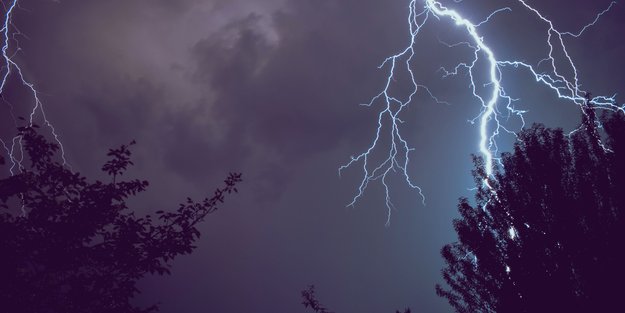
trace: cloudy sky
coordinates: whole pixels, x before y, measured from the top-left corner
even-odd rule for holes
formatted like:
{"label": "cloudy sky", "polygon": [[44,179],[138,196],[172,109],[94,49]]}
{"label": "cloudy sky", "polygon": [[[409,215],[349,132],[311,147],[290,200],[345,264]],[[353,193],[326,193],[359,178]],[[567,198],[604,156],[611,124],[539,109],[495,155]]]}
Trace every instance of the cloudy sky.
{"label": "cloudy sky", "polygon": [[[427,204],[396,175],[389,179],[395,207],[388,227],[383,187],[373,183],[354,207],[346,207],[357,190],[362,173],[356,166],[338,175],[338,168],[366,149],[374,137],[380,106],[360,107],[381,90],[389,68],[377,69],[385,58],[404,49],[409,42],[407,0],[21,0],[13,22],[19,31],[20,50],[14,56],[27,79],[35,84],[48,116],[59,134],[72,169],[96,178],[108,148],[136,139],[134,153],[135,167],[130,174],[150,181],[152,187],[133,204],[140,213],[175,207],[187,196],[198,198],[210,193],[230,171],[241,171],[245,178],[239,192],[201,226],[202,236],[195,253],[175,260],[172,276],[150,277],[141,282],[142,295],[136,301],[143,304],[161,303],[162,312],[304,312],[298,292],[314,283],[321,301],[336,312],[389,312],[409,306],[416,312],[450,312],[448,305],[433,292],[443,266],[439,248],[455,239],[452,225],[458,197],[471,195],[471,153],[477,153],[478,128],[467,121],[480,113],[480,105],[471,97],[466,75],[444,79],[438,69],[471,60],[470,51],[441,44],[468,40],[465,34],[448,21],[432,19],[423,30],[415,49],[419,60],[412,65],[419,80],[448,105],[436,103],[425,93],[419,93],[403,116],[402,132],[414,149],[408,170],[414,182],[422,188]],[[571,56],[577,63],[582,87],[597,95],[624,92],[625,4],[617,4],[593,27],[576,40],[567,39]],[[513,0],[441,1],[463,12],[471,21],[482,21],[495,9],[509,5],[513,10],[496,16],[482,28],[484,37],[502,59],[515,58],[535,64],[546,54],[546,25]],[[580,116],[574,104],[558,101],[550,91],[533,83],[527,72],[504,72],[509,91],[519,108],[528,110],[527,121],[572,129]],[[577,31],[609,5],[610,1],[527,0],[564,31]],[[12,134],[9,101],[16,115],[26,115],[33,101],[13,76],[3,94],[6,101],[0,112],[0,134],[5,141]],[[501,138],[504,149],[511,138]]]}

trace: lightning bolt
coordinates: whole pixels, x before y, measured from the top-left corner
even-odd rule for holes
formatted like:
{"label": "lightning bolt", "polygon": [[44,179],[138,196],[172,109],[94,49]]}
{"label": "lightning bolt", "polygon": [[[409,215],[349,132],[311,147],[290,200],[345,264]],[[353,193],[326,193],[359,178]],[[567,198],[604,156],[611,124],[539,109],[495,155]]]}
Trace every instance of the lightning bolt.
{"label": "lightning bolt", "polygon": [[[39,93],[32,82],[28,81],[24,76],[21,67],[14,59],[21,49],[19,45],[18,37],[24,36],[14,24],[13,20],[16,10],[20,8],[18,0],[13,0],[6,3],[2,2],[4,10],[2,27],[0,31],[3,37],[2,46],[1,48],[3,65],[0,69],[1,82],[0,83],[0,99],[7,105],[15,126],[18,126],[18,122],[14,112],[14,106],[9,102],[5,96],[8,92],[7,87],[8,82],[12,77],[16,77],[23,88],[31,95],[32,103],[28,119],[29,126],[33,126],[39,113],[43,124],[50,129],[51,134],[60,148],[63,165],[69,166],[65,158],[65,151],[58,135],[54,127],[47,119],[43,104],[39,97]],[[8,142],[0,138],[0,143],[12,165],[9,170],[12,176],[16,171],[22,171],[24,167],[22,163],[24,156],[22,136],[18,135],[11,138]]]}
{"label": "lightning bolt", "polygon": [[[467,36],[467,41],[454,44],[440,43],[452,48],[461,45],[469,47],[472,51],[470,62],[462,62],[450,70],[441,67],[443,77],[454,76],[461,72],[467,72],[469,86],[473,96],[481,106],[480,114],[469,122],[478,124],[479,128],[478,148],[485,162],[484,167],[486,176],[482,181],[489,188],[489,179],[493,179],[494,164],[498,152],[497,139],[502,133],[515,135],[514,131],[508,129],[501,121],[510,117],[517,117],[525,127],[524,111],[516,109],[513,105],[514,99],[506,94],[502,81],[504,69],[525,70],[536,83],[553,91],[556,96],[580,107],[585,115],[585,107],[591,103],[593,109],[603,109],[615,111],[625,111],[625,105],[616,105],[615,96],[597,96],[587,100],[588,92],[580,89],[579,74],[565,41],[566,37],[578,38],[588,29],[595,25],[605,13],[609,12],[616,2],[611,2],[607,8],[596,15],[594,20],[581,28],[578,32],[563,32],[557,29],[552,21],[547,18],[524,0],[514,0],[523,9],[537,17],[547,27],[545,44],[548,52],[535,66],[519,60],[504,60],[497,57],[495,50],[480,33],[480,27],[486,25],[495,14],[512,11],[512,7],[505,7],[494,11],[483,21],[475,23],[466,18],[459,12],[444,5],[442,1],[430,0],[411,0],[409,4],[408,21],[410,38],[406,48],[384,60],[379,68],[388,68],[385,85],[380,92],[364,105],[370,107],[382,103],[378,116],[376,134],[370,146],[364,151],[339,168],[339,175],[347,168],[359,164],[363,174],[358,190],[348,206],[353,206],[363,195],[370,183],[380,181],[385,190],[388,226],[393,208],[388,181],[390,173],[399,173],[409,186],[417,190],[425,205],[425,199],[422,189],[413,182],[408,172],[410,155],[415,149],[410,147],[400,132],[400,125],[405,123],[399,116],[412,101],[417,92],[422,90],[436,102],[444,103],[431,93],[427,87],[418,83],[411,66],[415,61],[415,51],[418,35],[425,24],[431,19],[450,22],[451,26],[461,28]],[[410,89],[407,97],[403,97],[391,91],[391,83],[399,80],[402,73],[408,73]],[[486,82],[482,83],[477,80],[478,61],[485,61],[488,71]],[[381,150],[384,156],[381,161],[377,161],[376,156]],[[479,92],[478,86],[488,87],[488,92]],[[540,71],[536,69],[544,63],[548,69]],[[387,127],[391,132],[384,132]],[[463,0],[453,0],[457,3]]]}

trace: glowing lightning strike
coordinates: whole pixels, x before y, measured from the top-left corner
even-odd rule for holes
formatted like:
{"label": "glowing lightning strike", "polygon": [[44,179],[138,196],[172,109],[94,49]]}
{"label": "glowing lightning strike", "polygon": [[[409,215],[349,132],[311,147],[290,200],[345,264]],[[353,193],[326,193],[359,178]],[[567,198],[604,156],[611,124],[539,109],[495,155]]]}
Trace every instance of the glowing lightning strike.
{"label": "glowing lightning strike", "polygon": [[[524,0],[515,0],[523,7],[536,16],[548,26],[546,43],[548,52],[544,59],[535,66],[516,60],[499,60],[493,49],[479,32],[479,28],[490,21],[495,14],[513,9],[507,7],[494,11],[483,21],[476,24],[464,17],[460,12],[446,7],[438,0],[420,0],[425,4],[419,8],[416,0],[410,0],[408,19],[410,35],[409,45],[400,52],[387,58],[380,67],[390,66],[384,89],[365,106],[371,106],[382,100],[384,105],[378,116],[378,125],[375,137],[368,149],[339,168],[339,172],[357,163],[361,164],[364,175],[357,192],[349,206],[353,206],[363,195],[370,182],[380,180],[385,190],[388,211],[387,220],[388,225],[393,205],[390,198],[387,176],[391,172],[399,172],[411,188],[417,189],[425,202],[422,190],[412,182],[408,173],[409,155],[412,149],[400,133],[399,126],[403,122],[398,116],[412,100],[418,90],[422,89],[437,102],[442,103],[425,86],[418,84],[411,66],[414,56],[417,37],[429,18],[446,19],[466,31],[468,41],[453,45],[445,44],[451,48],[461,44],[468,46],[473,50],[472,62],[458,64],[451,72],[441,67],[444,77],[455,75],[463,70],[467,72],[472,93],[482,107],[480,114],[470,122],[479,122],[479,150],[485,162],[485,173],[484,182],[488,187],[488,179],[492,177],[497,146],[496,139],[502,131],[514,135],[513,131],[508,130],[500,121],[501,111],[505,108],[507,116],[514,115],[518,117],[524,127],[524,111],[515,109],[512,105],[513,99],[507,95],[502,84],[502,68],[525,69],[532,75],[535,81],[554,91],[558,98],[570,101],[582,108],[590,103],[594,109],[604,109],[616,111],[625,111],[625,106],[615,105],[615,96],[598,96],[591,99],[588,104],[587,92],[580,90],[579,77],[575,64],[568,52],[564,37],[568,36],[577,38],[596,23],[602,15],[609,11],[616,2],[611,2],[608,8],[599,13],[592,22],[586,25],[578,33],[558,31],[552,21],[548,19]],[[390,92],[391,82],[397,80],[399,68],[407,72],[411,83],[409,96],[404,100]],[[483,85],[491,90],[484,96],[478,92],[475,71],[478,60],[485,60],[488,65],[487,82]],[[382,140],[383,128],[390,127],[389,150],[381,162],[375,163],[374,154],[386,143]],[[535,69],[542,63],[549,64],[548,72],[540,72]],[[558,59],[555,50],[560,50],[563,56]],[[567,71],[572,72],[572,78],[562,74]],[[565,69],[559,68],[556,63],[564,64]]]}
{"label": "glowing lightning strike", "polygon": [[[33,126],[37,112],[41,114],[44,123],[51,131],[53,137],[60,148],[63,165],[68,165],[66,161],[63,146],[53,126],[48,120],[34,84],[26,80],[19,65],[12,59],[20,50],[17,38],[21,34],[12,21],[15,11],[19,6],[18,0],[11,0],[8,7],[3,0],[2,4],[5,10],[3,23],[0,31],[3,36],[2,49],[1,47],[3,64],[0,70],[1,79],[0,86],[0,96],[2,100],[9,108],[11,115],[16,126],[18,125],[16,118],[13,112],[13,107],[4,96],[6,93],[7,84],[12,75],[16,75],[20,79],[21,83],[32,96],[33,106],[30,112],[28,121],[30,126]],[[0,138],[0,141],[12,165],[9,172],[13,175],[16,167],[19,172],[23,169],[22,162],[24,155],[22,148],[22,140],[21,136],[16,136],[11,139],[9,146],[5,141]]]}

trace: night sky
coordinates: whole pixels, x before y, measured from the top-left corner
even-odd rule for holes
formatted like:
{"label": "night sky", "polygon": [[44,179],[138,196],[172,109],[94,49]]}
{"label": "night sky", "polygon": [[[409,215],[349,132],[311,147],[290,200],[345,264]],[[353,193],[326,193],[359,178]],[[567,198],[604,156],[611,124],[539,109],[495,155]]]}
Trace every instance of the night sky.
{"label": "night sky", "polygon": [[[373,183],[354,207],[346,207],[356,193],[362,174],[356,166],[338,175],[338,168],[366,149],[374,137],[379,107],[361,107],[382,89],[388,68],[377,69],[386,57],[400,51],[408,45],[407,0],[23,0],[13,22],[23,35],[18,37],[21,49],[14,57],[27,79],[35,84],[50,122],[56,127],[72,169],[94,178],[103,177],[99,170],[108,149],[135,139],[139,144],[133,147],[135,166],[127,175],[150,180],[150,189],[130,203],[140,213],[174,208],[188,196],[198,198],[211,194],[231,170],[244,173],[240,191],[200,226],[202,236],[194,253],[175,260],[171,276],[146,278],[140,284],[139,304],[161,303],[161,312],[305,312],[299,292],[314,283],[321,303],[338,313],[390,312],[410,306],[414,312],[451,312],[451,307],[434,293],[434,284],[442,282],[440,248],[456,239],[452,225],[458,197],[471,195],[471,153],[477,153],[478,128],[467,121],[480,113],[479,104],[471,96],[466,76],[441,78],[440,66],[450,68],[471,58],[470,51],[441,45],[467,40],[464,32],[447,21],[432,19],[423,30],[416,49],[420,60],[413,66],[419,81],[448,104],[439,104],[420,92],[406,112],[402,132],[415,150],[408,170],[414,182],[421,186],[427,202],[424,207],[418,192],[408,187],[399,175],[389,179],[395,207],[388,227],[383,187]],[[618,3],[577,40],[568,39],[569,53],[578,66],[582,88],[600,96],[625,92],[625,4]],[[546,52],[546,26],[514,1],[441,1],[476,22],[484,19],[495,9],[510,5],[512,12],[500,13],[482,28],[485,39],[502,59],[516,58],[535,64]],[[508,91],[527,112],[527,123],[538,122],[572,131],[581,113],[574,104],[557,100],[553,93],[534,83],[526,71],[504,72]],[[610,1],[527,0],[564,31],[577,31],[609,5]],[[13,105],[15,114],[26,116],[33,101],[13,77],[2,96]],[[0,134],[5,140],[15,133],[7,104],[0,107]],[[510,148],[511,137],[501,137],[501,149]],[[518,131],[519,120],[511,120],[509,126]]]}

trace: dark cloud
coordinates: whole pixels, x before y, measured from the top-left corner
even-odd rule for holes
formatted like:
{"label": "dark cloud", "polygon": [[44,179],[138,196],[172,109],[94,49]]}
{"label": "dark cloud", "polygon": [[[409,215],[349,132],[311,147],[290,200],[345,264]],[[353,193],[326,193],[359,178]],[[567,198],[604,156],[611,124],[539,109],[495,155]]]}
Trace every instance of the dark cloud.
{"label": "dark cloud", "polygon": [[[250,150],[261,150],[269,158],[268,163],[277,162],[281,165],[271,177],[279,177],[281,172],[290,172],[301,160],[335,148],[339,143],[360,138],[362,133],[371,134],[369,126],[361,122],[362,113],[355,112],[355,104],[364,102],[366,96],[361,91],[380,83],[365,72],[382,59],[374,57],[388,50],[381,44],[372,44],[370,38],[382,38],[381,42],[388,42],[388,30],[372,25],[373,17],[379,16],[368,12],[347,12],[348,8],[360,8],[354,3],[341,3],[330,1],[305,1],[293,3],[269,17],[253,14],[229,24],[219,32],[195,44],[192,50],[198,64],[193,77],[200,84],[205,84],[215,96],[210,115],[219,117],[216,122],[224,127],[225,137],[232,144],[248,145]],[[270,19],[271,35],[262,27],[264,19]],[[394,6],[380,5],[376,12],[392,10]],[[260,165],[261,156],[253,154],[255,164]]]}

